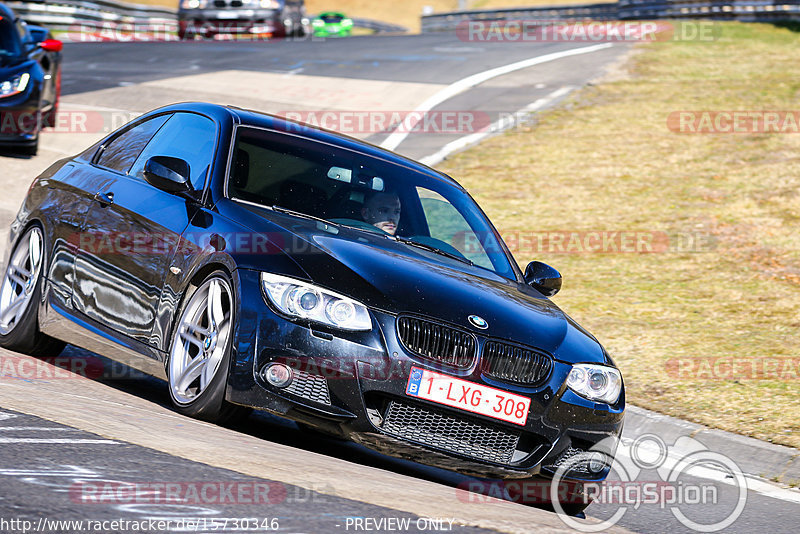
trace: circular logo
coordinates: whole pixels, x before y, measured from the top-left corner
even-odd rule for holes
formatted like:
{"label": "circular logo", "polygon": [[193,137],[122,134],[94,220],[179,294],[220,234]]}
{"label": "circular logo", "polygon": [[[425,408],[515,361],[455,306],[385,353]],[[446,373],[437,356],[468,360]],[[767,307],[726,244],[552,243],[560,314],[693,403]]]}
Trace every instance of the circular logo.
{"label": "circular logo", "polygon": [[471,324],[477,328],[482,329],[488,329],[488,322],[481,317],[476,315],[471,315],[467,318]]}

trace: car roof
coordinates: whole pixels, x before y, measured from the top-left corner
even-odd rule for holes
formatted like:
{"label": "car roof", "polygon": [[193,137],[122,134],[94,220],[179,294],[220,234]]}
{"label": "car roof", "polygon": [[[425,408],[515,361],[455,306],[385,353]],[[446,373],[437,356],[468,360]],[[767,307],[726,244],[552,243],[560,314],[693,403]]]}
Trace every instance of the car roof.
{"label": "car roof", "polygon": [[235,107],[207,103],[192,102],[173,105],[155,111],[160,112],[185,110],[209,115],[221,122],[227,116],[237,123],[262,128],[284,132],[320,142],[336,145],[387,161],[433,177],[445,182],[459,189],[464,190],[462,186],[449,176],[423,164],[362,140],[337,132],[262,112]]}
{"label": "car roof", "polygon": [[2,3],[0,3],[0,17],[7,18],[8,18],[12,21],[16,20],[16,17],[13,11]]}

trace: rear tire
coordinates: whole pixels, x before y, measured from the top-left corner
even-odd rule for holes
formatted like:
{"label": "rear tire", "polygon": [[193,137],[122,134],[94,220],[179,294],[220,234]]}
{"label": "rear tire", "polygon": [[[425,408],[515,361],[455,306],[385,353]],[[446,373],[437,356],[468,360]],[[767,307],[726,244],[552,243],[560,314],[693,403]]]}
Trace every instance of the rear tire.
{"label": "rear tire", "polygon": [[207,277],[199,286],[190,288],[186,295],[173,331],[167,370],[170,397],[176,411],[188,416],[221,424],[238,422],[250,414],[250,409],[229,403],[224,398],[230,364],[235,319],[234,314],[235,298],[229,277],[223,271],[216,271]]}
{"label": "rear tire", "polygon": [[61,353],[65,346],[64,342],[52,338],[40,332],[38,322],[38,304],[41,300],[42,287],[44,282],[43,269],[46,264],[45,245],[41,228],[33,225],[18,240],[9,258],[9,262],[0,285],[0,347],[37,357],[54,357]]}

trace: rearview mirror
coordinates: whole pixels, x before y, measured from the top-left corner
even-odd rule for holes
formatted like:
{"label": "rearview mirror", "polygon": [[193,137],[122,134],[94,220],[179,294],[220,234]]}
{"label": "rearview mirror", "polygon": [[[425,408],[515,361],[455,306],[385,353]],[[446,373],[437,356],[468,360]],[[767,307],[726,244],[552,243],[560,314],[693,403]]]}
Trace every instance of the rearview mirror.
{"label": "rearview mirror", "polygon": [[39,43],[39,47],[48,52],[61,52],[63,48],[63,44],[62,41],[54,39],[47,39]]}
{"label": "rearview mirror", "polygon": [[557,270],[548,265],[538,261],[534,261],[529,264],[526,269],[524,275],[525,282],[540,292],[547,297],[551,297],[557,294],[561,288],[562,284],[562,276]]}
{"label": "rearview mirror", "polygon": [[165,156],[154,156],[147,160],[143,172],[145,180],[151,185],[166,192],[173,193],[183,193],[192,191],[192,187],[189,180],[190,174],[190,167],[188,163],[182,159]]}

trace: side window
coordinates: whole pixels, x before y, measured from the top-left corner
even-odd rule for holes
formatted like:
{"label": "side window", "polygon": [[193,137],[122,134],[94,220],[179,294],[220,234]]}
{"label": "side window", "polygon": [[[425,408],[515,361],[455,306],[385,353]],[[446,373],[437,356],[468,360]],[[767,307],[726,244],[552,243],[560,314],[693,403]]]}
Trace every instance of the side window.
{"label": "side window", "polygon": [[478,236],[472,229],[469,224],[454,206],[443,197],[434,191],[423,188],[417,186],[417,190],[429,230],[430,237],[436,240],[450,245],[456,249],[460,254],[469,259],[479,266],[491,269],[492,264]]}
{"label": "side window", "polygon": [[0,63],[5,62],[4,56],[15,56],[21,53],[19,46],[19,40],[15,37],[15,33],[12,22],[10,20],[0,17]]}
{"label": "side window", "polygon": [[29,39],[27,37],[26,25],[22,19],[17,19],[16,23],[15,23],[18,34],[20,39],[24,44],[28,44]]}
{"label": "side window", "polygon": [[213,121],[205,117],[190,113],[176,113],[152,139],[138,157],[129,174],[134,177],[144,180],[143,170],[148,159],[154,156],[168,156],[183,159],[190,165],[190,181],[195,190],[201,190],[204,186],[206,177],[212,162],[217,138],[216,127]]}
{"label": "side window", "polygon": [[153,136],[168,119],[170,115],[164,115],[149,120],[129,130],[112,140],[103,150],[97,162],[98,165],[123,173],[127,173],[134,161]]}

